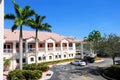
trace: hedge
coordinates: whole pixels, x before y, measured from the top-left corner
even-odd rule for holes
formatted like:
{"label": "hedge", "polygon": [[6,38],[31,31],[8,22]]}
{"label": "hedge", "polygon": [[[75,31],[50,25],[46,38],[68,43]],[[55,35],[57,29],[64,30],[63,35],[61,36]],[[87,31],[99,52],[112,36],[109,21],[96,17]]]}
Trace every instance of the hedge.
{"label": "hedge", "polygon": [[11,80],[38,80],[40,77],[41,79],[42,73],[40,70],[13,70],[15,71],[10,71],[8,75],[8,78]]}
{"label": "hedge", "polygon": [[27,65],[23,65],[23,69],[26,70],[39,70],[43,72],[47,71],[48,69],[49,71],[49,66],[45,65],[37,65],[37,66],[34,64],[25,64]]}

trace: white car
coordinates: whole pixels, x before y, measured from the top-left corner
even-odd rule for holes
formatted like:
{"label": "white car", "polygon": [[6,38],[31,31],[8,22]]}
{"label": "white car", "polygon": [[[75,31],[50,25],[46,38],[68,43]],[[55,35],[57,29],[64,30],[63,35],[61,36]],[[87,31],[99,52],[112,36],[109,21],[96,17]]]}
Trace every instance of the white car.
{"label": "white car", "polygon": [[71,64],[84,66],[86,65],[86,62],[82,60],[77,60],[73,62],[71,62]]}

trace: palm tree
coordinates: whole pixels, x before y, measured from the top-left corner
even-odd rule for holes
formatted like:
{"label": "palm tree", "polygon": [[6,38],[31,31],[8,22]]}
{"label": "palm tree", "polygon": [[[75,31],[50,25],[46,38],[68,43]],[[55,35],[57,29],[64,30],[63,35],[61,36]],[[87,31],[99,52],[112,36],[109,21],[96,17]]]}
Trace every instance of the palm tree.
{"label": "palm tree", "polygon": [[43,23],[43,20],[47,17],[43,16],[39,16],[38,14],[35,15],[35,19],[36,20],[32,19],[28,21],[27,22],[28,25],[32,27],[31,28],[35,29],[36,34],[35,37],[36,44],[35,57],[35,62],[37,66],[37,60],[38,46],[38,30],[42,31],[46,31],[51,32],[51,28],[50,30],[51,27],[52,26],[47,23]]}
{"label": "palm tree", "polygon": [[18,4],[14,2],[16,1],[12,0],[12,4],[13,3],[16,14],[17,15],[11,14],[7,14],[5,15],[5,19],[9,19],[14,21],[14,25],[12,27],[12,31],[16,30],[19,26],[20,28],[19,41],[20,45],[19,45],[20,59],[20,70],[22,70],[22,60],[23,46],[23,40],[22,27],[24,25],[26,25],[26,22],[29,18],[30,17],[34,14],[34,10],[30,10],[30,6],[25,6],[24,8],[20,8]]}

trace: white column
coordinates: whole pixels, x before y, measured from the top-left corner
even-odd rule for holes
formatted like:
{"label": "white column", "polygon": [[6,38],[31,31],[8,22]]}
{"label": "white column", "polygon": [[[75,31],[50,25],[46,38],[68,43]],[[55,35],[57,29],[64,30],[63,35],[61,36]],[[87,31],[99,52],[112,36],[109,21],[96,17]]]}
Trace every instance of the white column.
{"label": "white column", "polygon": [[55,51],[56,50],[55,41],[53,44],[53,51]]}
{"label": "white column", "polygon": [[16,42],[13,42],[13,52],[15,55],[16,51]]}
{"label": "white column", "polygon": [[4,36],[3,38],[4,34],[4,0],[0,0],[0,79],[3,80],[3,46]]}
{"label": "white column", "polygon": [[72,46],[74,51],[75,49],[76,51],[76,47],[75,43],[71,43],[74,44]]}
{"label": "white column", "polygon": [[16,64],[15,60],[16,62],[15,58],[16,50],[16,42],[13,42],[13,49],[12,62],[12,70],[14,70],[16,65],[14,64]]}
{"label": "white column", "polygon": [[48,44],[49,43],[45,42],[45,51],[48,52]]}
{"label": "white column", "polygon": [[69,43],[67,43],[67,50],[69,50]]}
{"label": "white column", "polygon": [[63,43],[61,42],[60,48],[61,46],[61,51],[63,51]]}
{"label": "white column", "polygon": [[27,54],[28,50],[28,42],[26,40],[25,45],[25,51]]}

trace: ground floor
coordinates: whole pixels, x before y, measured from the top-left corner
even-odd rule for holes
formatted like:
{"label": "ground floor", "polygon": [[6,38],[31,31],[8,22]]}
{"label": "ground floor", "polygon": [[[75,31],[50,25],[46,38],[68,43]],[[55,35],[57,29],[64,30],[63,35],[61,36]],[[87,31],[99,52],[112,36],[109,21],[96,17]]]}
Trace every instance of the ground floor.
{"label": "ground floor", "polygon": [[[69,52],[55,52],[43,53],[45,52],[41,53],[38,53],[37,56],[37,61],[38,63],[45,62],[54,61],[68,59],[75,58],[76,57],[76,53],[73,51]],[[4,55],[4,59],[10,59],[11,61],[11,65],[9,69],[11,70],[15,69],[19,67],[19,62],[20,62],[19,58],[19,54],[11,54],[7,55]],[[35,53],[26,53],[28,54],[23,54],[23,64],[31,64],[35,63]]]}

